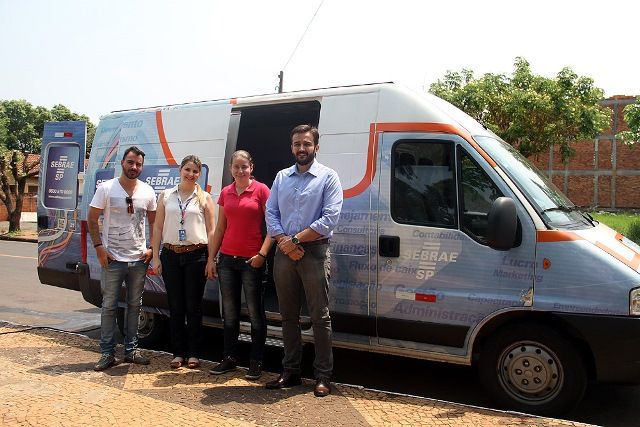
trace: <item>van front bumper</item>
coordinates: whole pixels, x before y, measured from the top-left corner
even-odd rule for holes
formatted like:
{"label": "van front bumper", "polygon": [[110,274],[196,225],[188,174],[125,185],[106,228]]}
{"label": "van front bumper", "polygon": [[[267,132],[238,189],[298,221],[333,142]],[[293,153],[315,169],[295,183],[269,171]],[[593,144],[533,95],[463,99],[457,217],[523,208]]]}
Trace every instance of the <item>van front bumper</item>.
{"label": "van front bumper", "polygon": [[594,359],[597,381],[603,383],[640,384],[640,317],[559,313],[555,311],[554,315],[562,320],[574,334],[578,338],[586,342],[591,349]]}

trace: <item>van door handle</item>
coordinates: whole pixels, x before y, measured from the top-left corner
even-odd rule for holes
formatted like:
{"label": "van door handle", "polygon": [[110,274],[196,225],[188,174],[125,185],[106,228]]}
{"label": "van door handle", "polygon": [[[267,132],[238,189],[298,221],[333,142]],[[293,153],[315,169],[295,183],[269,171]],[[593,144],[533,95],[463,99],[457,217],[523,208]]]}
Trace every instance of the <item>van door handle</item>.
{"label": "van door handle", "polygon": [[399,236],[380,235],[378,249],[379,247],[379,256],[386,257],[393,257],[397,258],[400,254],[400,240]]}

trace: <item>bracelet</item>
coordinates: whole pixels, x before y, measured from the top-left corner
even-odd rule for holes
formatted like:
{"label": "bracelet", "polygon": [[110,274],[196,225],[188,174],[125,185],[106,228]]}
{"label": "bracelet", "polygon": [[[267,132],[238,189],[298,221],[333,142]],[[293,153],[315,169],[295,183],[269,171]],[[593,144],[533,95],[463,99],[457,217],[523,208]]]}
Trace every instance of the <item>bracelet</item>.
{"label": "bracelet", "polygon": [[94,244],[94,248],[96,248],[100,246],[104,246],[103,245],[102,243],[96,243],[98,244]]}
{"label": "bracelet", "polygon": [[259,252],[256,254],[264,259],[266,259],[266,256]]}

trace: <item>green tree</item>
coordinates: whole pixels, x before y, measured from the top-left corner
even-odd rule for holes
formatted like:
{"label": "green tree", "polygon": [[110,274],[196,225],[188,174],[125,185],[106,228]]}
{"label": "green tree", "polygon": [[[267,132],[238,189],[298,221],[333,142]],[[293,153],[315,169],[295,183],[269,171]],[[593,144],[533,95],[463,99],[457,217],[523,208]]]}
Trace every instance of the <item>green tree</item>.
{"label": "green tree", "polygon": [[611,111],[599,104],[604,94],[602,90],[595,87],[591,78],[579,76],[569,68],[563,68],[554,79],[532,74],[529,63],[523,58],[517,57],[514,64],[515,68],[512,76],[488,73],[476,79],[472,70],[464,69],[460,72],[448,71],[445,76],[430,86],[430,92],[450,102],[464,111],[516,148],[525,156],[543,152],[553,145],[558,145],[564,162],[575,153],[571,144],[577,140],[594,138],[610,125]]}
{"label": "green tree", "polygon": [[24,100],[0,100],[0,200],[5,206],[9,215],[9,232],[15,232],[20,230],[20,222],[25,187],[28,179],[39,174],[40,159],[28,161],[28,154],[39,154],[41,150],[41,141],[45,121],[80,120],[86,120],[88,131],[87,145],[91,144],[95,131],[95,127],[86,116],[73,113],[63,105],[56,105],[50,110],[40,106],[35,106]]}
{"label": "green tree", "polygon": [[630,130],[621,132],[616,136],[629,146],[633,146],[640,141],[640,98],[638,98],[634,104],[627,105],[624,109],[624,117]]}

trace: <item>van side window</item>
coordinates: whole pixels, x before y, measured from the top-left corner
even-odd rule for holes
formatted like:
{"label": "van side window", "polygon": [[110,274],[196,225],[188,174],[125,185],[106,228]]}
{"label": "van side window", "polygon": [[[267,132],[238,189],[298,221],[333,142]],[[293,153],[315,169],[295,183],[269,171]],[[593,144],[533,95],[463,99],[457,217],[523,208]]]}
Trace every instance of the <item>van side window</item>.
{"label": "van side window", "polygon": [[395,143],[392,149],[391,187],[391,213],[394,220],[399,223],[403,223],[439,227],[456,227],[456,208],[454,162],[454,146],[452,142],[437,140],[420,141],[414,140],[402,140]]}
{"label": "van side window", "polygon": [[488,223],[488,214],[495,199],[502,196],[501,192],[486,173],[471,157],[466,151],[460,148],[459,152],[460,166],[460,179],[461,185],[460,196],[461,214],[461,229],[484,244],[486,241],[486,235]]}

